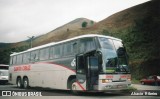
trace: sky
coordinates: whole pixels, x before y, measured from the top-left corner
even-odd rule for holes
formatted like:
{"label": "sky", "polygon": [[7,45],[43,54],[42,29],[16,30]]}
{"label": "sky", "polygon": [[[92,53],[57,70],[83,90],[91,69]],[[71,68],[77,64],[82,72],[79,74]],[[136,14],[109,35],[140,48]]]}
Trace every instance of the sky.
{"label": "sky", "polygon": [[140,4],[144,2],[151,1],[149,0],[0,0],[0,42],[10,43],[23,41],[28,39],[28,37],[36,36],[48,33],[49,32],[77,18],[85,18],[90,19],[97,22],[102,20],[115,13],[131,7]]}

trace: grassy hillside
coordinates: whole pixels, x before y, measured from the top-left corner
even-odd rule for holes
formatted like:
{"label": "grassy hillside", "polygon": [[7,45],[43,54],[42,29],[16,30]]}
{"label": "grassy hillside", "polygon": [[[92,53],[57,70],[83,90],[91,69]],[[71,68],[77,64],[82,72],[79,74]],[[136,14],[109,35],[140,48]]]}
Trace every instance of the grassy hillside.
{"label": "grassy hillside", "polygon": [[123,40],[129,54],[130,58],[130,64],[133,76],[138,79],[139,79],[144,76],[158,74],[156,75],[160,75],[160,46],[159,48],[160,43],[159,38],[160,40],[160,1],[158,0],[154,0],[149,2],[148,2],[131,8],[115,14],[106,19],[99,22],[97,26],[94,26],[97,28],[101,27],[102,33],[102,34],[109,35],[110,35],[121,38]]}
{"label": "grassy hillside", "polygon": [[[62,40],[76,36],[86,34],[95,34],[93,33],[99,34],[108,35],[120,38],[123,40],[129,55],[130,59],[130,66],[132,74],[133,77],[139,79],[145,76],[151,75],[155,74],[160,75],[160,46],[159,48],[160,42],[160,11],[160,1],[158,0],[153,0],[142,4],[138,5],[120,12],[116,13],[105,19],[91,26],[85,28],[81,28],[80,25],[85,19],[80,19],[82,18],[73,21],[69,23],[69,25],[65,24],[65,25],[54,30],[46,34],[39,37],[33,41],[33,45],[36,46],[48,43]],[[27,42],[21,42],[13,44],[12,43],[12,47],[8,50],[11,51],[18,51],[23,50],[27,48],[28,44]],[[76,22],[80,22],[79,25],[75,25]],[[87,22],[91,22],[87,18]],[[7,57],[5,62],[8,62]],[[18,46],[20,47],[15,47]]]}

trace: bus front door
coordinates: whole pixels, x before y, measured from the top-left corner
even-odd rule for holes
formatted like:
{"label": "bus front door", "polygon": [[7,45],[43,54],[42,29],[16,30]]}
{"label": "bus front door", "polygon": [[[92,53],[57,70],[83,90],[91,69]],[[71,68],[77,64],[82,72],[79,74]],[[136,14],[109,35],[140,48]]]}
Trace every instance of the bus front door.
{"label": "bus front door", "polygon": [[92,90],[96,90],[98,87],[98,58],[94,56],[91,56],[80,54],[81,55],[77,55],[76,60],[76,80],[78,84],[80,84],[81,87],[84,87],[82,88],[89,91]]}

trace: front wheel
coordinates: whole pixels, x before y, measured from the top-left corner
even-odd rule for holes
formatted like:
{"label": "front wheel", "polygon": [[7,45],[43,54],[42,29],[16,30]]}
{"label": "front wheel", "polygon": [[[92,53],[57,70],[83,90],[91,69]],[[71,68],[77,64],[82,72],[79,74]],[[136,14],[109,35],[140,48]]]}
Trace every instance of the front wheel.
{"label": "front wheel", "polygon": [[77,89],[75,83],[76,83],[76,79],[73,79],[70,84],[70,88],[72,93],[76,95],[78,95]]}
{"label": "front wheel", "polygon": [[28,78],[25,77],[23,80],[23,85],[24,89],[27,89],[29,86],[29,82]]}

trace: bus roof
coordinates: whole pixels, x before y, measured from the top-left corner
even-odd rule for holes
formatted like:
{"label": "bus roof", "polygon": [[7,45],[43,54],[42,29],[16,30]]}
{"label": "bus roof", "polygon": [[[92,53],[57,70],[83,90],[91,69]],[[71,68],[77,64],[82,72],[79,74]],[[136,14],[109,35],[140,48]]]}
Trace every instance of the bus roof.
{"label": "bus roof", "polygon": [[122,41],[122,40],[114,37],[101,35],[95,34],[85,34],[87,35],[83,35],[75,37],[68,39],[57,42],[54,42],[46,44],[32,48],[29,49],[25,51],[19,52],[15,52],[9,56],[11,56],[16,55],[27,52],[36,50],[42,48],[48,47],[54,45],[64,43],[68,41],[74,40],[82,38],[91,37],[103,37],[111,39],[116,39],[114,40]]}

